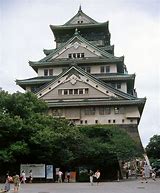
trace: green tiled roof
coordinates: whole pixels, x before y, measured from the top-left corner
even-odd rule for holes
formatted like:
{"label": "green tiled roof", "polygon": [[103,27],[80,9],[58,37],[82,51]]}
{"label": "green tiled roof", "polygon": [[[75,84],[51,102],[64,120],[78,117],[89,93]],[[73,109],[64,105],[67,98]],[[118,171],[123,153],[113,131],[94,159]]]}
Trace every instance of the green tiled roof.
{"label": "green tiled roof", "polygon": [[[98,64],[103,63],[101,64],[105,63],[109,63],[111,64],[116,62],[119,63],[123,63],[124,61],[124,57],[116,58],[98,58],[88,57],[90,58],[76,59],[56,59],[51,62],[40,61],[36,62],[32,61],[29,61],[30,66],[32,67],[39,67],[56,66],[62,66],[69,65],[73,63],[80,64]],[[36,71],[37,68],[35,68]]]}
{"label": "green tiled roof", "polygon": [[70,107],[73,106],[71,107],[86,106],[97,106],[106,105],[110,106],[117,105],[115,106],[122,105],[130,105],[141,104],[145,104],[146,100],[146,98],[140,98],[132,100],[113,100],[115,99],[111,100],[101,99],[91,98],[93,99],[78,99],[62,100],[46,100],[47,103],[49,107],[68,107],[66,106]]}
{"label": "green tiled roof", "polygon": [[56,49],[43,49],[43,51],[45,55],[50,55],[48,54],[52,53],[56,51]]}
{"label": "green tiled roof", "polygon": [[53,76],[40,76],[42,77],[37,77],[26,79],[20,80],[16,80],[16,84],[20,86],[24,86],[22,87],[26,86],[33,85],[43,84],[47,82],[49,82],[57,77]]}
{"label": "green tiled roof", "polygon": [[104,74],[91,74],[97,78],[101,79],[102,80],[134,80],[135,78],[135,74],[120,74],[114,73],[116,74],[112,73],[108,73]]}
{"label": "green tiled roof", "polygon": [[20,80],[16,80],[16,83],[19,84],[29,84],[27,83],[33,84],[47,82],[52,80],[56,78],[56,76],[39,76],[37,77],[31,78]]}
{"label": "green tiled roof", "polygon": [[86,28],[84,29],[89,28],[93,28],[104,27],[108,27],[108,22],[109,24],[108,20],[107,22],[93,24],[84,23],[82,24],[66,25],[68,26],[62,25],[50,25],[51,30],[54,32],[55,30],[59,31],[60,30],[71,29],[78,28],[79,29]]}

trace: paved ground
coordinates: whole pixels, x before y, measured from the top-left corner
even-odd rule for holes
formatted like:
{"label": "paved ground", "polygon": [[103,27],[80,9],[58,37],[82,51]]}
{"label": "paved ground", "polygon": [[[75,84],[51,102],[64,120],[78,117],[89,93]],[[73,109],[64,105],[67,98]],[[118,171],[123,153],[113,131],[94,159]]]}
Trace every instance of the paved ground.
{"label": "paved ground", "polygon": [[[89,183],[64,183],[58,184],[59,183],[54,183],[34,184],[36,183],[30,184],[22,184],[20,188],[19,193],[159,193],[160,191],[160,178],[159,178],[155,181],[149,180],[148,183],[142,183],[138,180],[129,181],[113,182],[102,182],[97,186],[95,183],[92,187]],[[10,193],[14,192],[13,191],[13,186],[12,184]],[[0,189],[3,185],[4,184],[0,184]]]}

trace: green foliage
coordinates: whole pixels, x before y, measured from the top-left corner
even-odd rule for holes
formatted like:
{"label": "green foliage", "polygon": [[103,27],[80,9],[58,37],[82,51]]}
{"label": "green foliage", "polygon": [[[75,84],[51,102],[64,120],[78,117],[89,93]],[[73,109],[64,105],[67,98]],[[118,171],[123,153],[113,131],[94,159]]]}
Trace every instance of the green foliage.
{"label": "green foliage", "polygon": [[147,155],[151,158],[158,159],[160,159],[160,135],[154,135],[154,136],[150,138],[150,141],[146,148]]}
{"label": "green foliage", "polygon": [[37,115],[35,114],[40,114],[46,111],[47,107],[45,103],[39,100],[37,100],[36,96],[31,93],[26,93],[24,94],[20,93],[8,94],[7,92],[1,91],[0,94],[0,157],[1,163],[12,162],[19,160],[26,155],[30,154],[29,153],[28,140],[30,136],[34,132],[30,132],[30,124],[28,120],[33,116]]}
{"label": "green foliage", "polygon": [[[114,126],[98,125],[94,125],[96,126],[82,126],[80,127],[80,131],[88,137],[88,144],[87,149],[88,155],[90,160],[93,160],[93,163],[98,162],[99,162],[99,164],[107,163],[109,164],[117,161],[117,158],[121,160],[128,160],[135,157],[140,155],[141,153],[139,149],[139,147],[127,133],[119,128],[117,128]],[[100,158],[104,157],[103,158],[103,159]]]}

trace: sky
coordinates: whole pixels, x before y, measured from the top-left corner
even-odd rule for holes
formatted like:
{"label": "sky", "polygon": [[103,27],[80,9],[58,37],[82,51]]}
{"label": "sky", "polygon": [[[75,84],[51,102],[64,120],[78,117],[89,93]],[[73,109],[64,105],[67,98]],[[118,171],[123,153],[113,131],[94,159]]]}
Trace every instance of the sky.
{"label": "sky", "polygon": [[29,66],[28,61],[37,61],[45,57],[42,49],[51,49],[55,47],[54,37],[49,27],[50,24],[55,25],[62,25],[75,15],[81,5],[83,12],[98,22],[104,22],[109,21],[109,28],[111,35],[111,44],[115,45],[115,56],[125,56],[125,64],[127,67],[129,75],[130,74],[136,73],[135,86],[139,98],[147,97],[147,101],[145,106],[139,126],[139,132],[144,147],[148,144],[151,137],[156,134],[160,135],[160,57],[160,0],[57,0],[0,0],[0,87],[4,90],[13,93],[19,91],[24,92],[15,82],[16,79],[24,79],[37,76],[33,69]]}

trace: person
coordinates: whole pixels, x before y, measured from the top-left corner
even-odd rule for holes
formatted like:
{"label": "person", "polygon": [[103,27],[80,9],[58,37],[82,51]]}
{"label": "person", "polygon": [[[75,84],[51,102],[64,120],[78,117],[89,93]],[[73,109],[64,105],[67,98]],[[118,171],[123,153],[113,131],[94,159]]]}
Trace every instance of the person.
{"label": "person", "polygon": [[62,178],[63,172],[59,170],[58,175],[58,182],[61,183],[62,183]]}
{"label": "person", "polygon": [[2,192],[6,192],[10,191],[10,182],[12,182],[12,177],[8,175],[10,174],[8,172],[6,175],[4,189],[3,188]]}
{"label": "person", "polygon": [[96,177],[97,186],[99,183],[100,179],[100,175],[101,175],[99,170],[97,170],[94,176]]}
{"label": "person", "polygon": [[18,192],[20,183],[20,179],[18,174],[15,173],[13,177],[14,191],[14,192]]}
{"label": "person", "polygon": [[93,180],[94,174],[92,170],[90,170],[89,175],[90,180],[90,184],[93,185]]}
{"label": "person", "polygon": [[145,173],[145,169],[143,168],[141,168],[141,182],[142,184],[145,180],[146,183],[148,183],[147,178]]}
{"label": "person", "polygon": [[30,170],[29,173],[29,183],[32,183],[33,178],[32,174],[32,170]]}
{"label": "person", "polygon": [[126,179],[128,179],[129,175],[129,170],[127,166],[126,171]]}
{"label": "person", "polygon": [[151,174],[152,180],[156,181],[156,173],[153,169]]}
{"label": "person", "polygon": [[22,170],[21,177],[21,182],[24,183],[25,183],[26,179],[26,175],[24,170]]}
{"label": "person", "polygon": [[70,172],[68,170],[67,175],[67,181],[69,184],[70,180]]}

